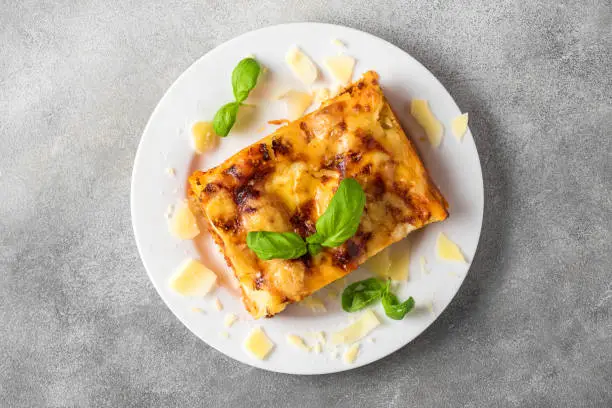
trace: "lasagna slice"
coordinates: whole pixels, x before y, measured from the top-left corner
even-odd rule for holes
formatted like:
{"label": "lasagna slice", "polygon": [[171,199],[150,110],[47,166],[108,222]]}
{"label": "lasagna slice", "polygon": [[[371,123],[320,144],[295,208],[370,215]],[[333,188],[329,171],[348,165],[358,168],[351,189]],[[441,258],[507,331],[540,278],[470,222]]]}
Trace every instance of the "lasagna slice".
{"label": "lasagna slice", "polygon": [[[315,111],[285,126],[236,154],[217,167],[206,171],[196,171],[189,179],[192,198],[198,205],[211,233],[239,282],[245,307],[256,318],[276,315],[290,303],[299,301],[332,282],[348,274],[369,258],[414,230],[447,217],[447,203],[430,179],[411,141],[407,138],[384,96],[378,82],[378,74],[371,71]],[[308,254],[298,259],[261,260],[246,244],[247,232],[252,231],[295,232],[304,238],[315,232],[315,222],[322,215],[342,179],[351,177],[357,180],[365,191],[366,204],[357,233],[338,248],[326,248],[314,257]]]}

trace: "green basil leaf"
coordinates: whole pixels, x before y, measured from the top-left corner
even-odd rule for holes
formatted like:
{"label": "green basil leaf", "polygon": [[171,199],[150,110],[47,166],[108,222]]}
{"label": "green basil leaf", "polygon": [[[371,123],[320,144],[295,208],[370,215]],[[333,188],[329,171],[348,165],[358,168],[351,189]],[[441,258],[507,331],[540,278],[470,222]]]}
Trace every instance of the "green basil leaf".
{"label": "green basil leaf", "polygon": [[376,278],[371,278],[365,280],[359,281],[347,286],[344,290],[342,294],[341,302],[343,310],[347,312],[354,312],[362,309],[381,298],[385,292],[385,282]]}
{"label": "green basil leaf", "polygon": [[230,102],[221,107],[217,112],[213,120],[213,127],[216,134],[220,136],[224,137],[228,135],[236,120],[237,115],[240,104],[237,102]]}
{"label": "green basil leaf", "polygon": [[382,300],[383,307],[387,316],[395,320],[402,320],[409,311],[412,310],[415,304],[413,297],[410,297],[405,301],[401,303],[395,294],[391,293],[389,289],[389,283],[388,283],[383,295]]}
{"label": "green basil leaf", "polygon": [[306,242],[313,243],[319,243],[324,246],[329,247],[336,247],[342,244],[356,233],[359,226],[366,199],[365,193],[360,185],[355,179],[347,178],[342,181],[324,213],[317,221],[315,225],[317,231],[313,238],[308,237]]}
{"label": "green basil leaf", "polygon": [[307,253],[307,249],[306,244],[299,234],[292,232],[286,232],[282,233],[265,231],[252,231],[247,233],[247,246],[254,251],[259,258],[263,260],[278,259],[293,259],[298,258]]}
{"label": "green basil leaf", "polygon": [[232,85],[235,98],[237,102],[243,102],[248,96],[250,92],[256,85],[261,69],[259,64],[254,58],[245,58],[239,62],[233,71],[232,76]]}

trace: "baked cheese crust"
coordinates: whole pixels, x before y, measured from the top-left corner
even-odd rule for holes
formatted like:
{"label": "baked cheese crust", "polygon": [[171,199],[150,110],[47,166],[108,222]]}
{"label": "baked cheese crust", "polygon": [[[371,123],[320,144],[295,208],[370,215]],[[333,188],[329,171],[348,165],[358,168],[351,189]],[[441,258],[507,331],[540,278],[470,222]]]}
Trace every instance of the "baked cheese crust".
{"label": "baked cheese crust", "polygon": [[[209,230],[239,282],[246,309],[256,318],[273,315],[281,311],[290,303],[299,301],[328,284],[346,275],[387,246],[403,238],[410,232],[432,222],[444,220],[448,215],[446,202],[429,177],[413,145],[405,134],[386,100],[378,83],[378,74],[371,71],[315,111],[285,126],[236,154],[217,167],[206,171],[196,171],[189,179],[192,195],[208,224]],[[366,203],[358,232],[340,247],[326,248],[316,256],[307,255],[295,260],[260,260],[246,244],[247,232],[254,231],[295,232],[305,237],[315,232],[315,222],[322,215],[341,180],[349,177],[357,180],[366,192]]]}

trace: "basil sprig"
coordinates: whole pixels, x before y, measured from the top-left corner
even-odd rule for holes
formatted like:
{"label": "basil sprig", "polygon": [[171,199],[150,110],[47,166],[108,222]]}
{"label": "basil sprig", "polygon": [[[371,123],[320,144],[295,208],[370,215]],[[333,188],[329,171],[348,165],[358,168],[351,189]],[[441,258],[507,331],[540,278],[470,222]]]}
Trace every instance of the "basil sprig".
{"label": "basil sprig", "polygon": [[259,64],[254,58],[245,58],[239,62],[232,72],[232,85],[235,101],[223,105],[215,115],[213,121],[213,127],[216,134],[223,137],[227,136],[236,121],[238,110],[244,100],[246,100],[250,92],[256,85],[261,69]]}
{"label": "basil sprig", "polygon": [[328,207],[324,213],[316,222],[316,233],[306,238],[306,242],[310,244],[319,244],[326,247],[336,247],[342,244],[356,233],[360,223],[360,219],[364,208],[366,199],[364,191],[355,179],[350,178],[342,181],[338,189],[332,198]]}
{"label": "basil sprig", "polygon": [[343,310],[347,312],[353,312],[358,311],[382,298],[383,307],[387,316],[395,320],[402,320],[409,311],[412,310],[415,304],[413,297],[409,297],[406,301],[400,302],[396,295],[390,291],[390,280],[386,282],[377,278],[371,278],[353,283],[347,286],[342,293],[341,302]]}
{"label": "basil sprig", "polygon": [[[305,241],[298,235],[293,233],[282,233],[263,231],[250,231],[247,235],[247,246],[254,251],[260,259],[293,259],[301,257],[307,252],[314,256],[320,252],[325,247],[336,247],[341,245],[357,232],[365,204],[365,194],[361,186],[356,180],[349,178],[342,181],[324,213],[315,223],[316,233],[307,237]],[[285,234],[293,234],[291,239],[286,239]]]}

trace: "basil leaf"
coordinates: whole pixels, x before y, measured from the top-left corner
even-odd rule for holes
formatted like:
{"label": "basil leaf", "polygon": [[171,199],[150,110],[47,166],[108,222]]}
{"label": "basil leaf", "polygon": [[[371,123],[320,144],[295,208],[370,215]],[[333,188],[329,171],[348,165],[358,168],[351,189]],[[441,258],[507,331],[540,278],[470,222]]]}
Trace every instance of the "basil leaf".
{"label": "basil leaf", "polygon": [[233,71],[232,76],[232,84],[234,96],[237,102],[243,102],[248,96],[250,92],[256,85],[261,69],[259,64],[254,58],[245,58],[239,62]]}
{"label": "basil leaf", "polygon": [[310,255],[314,256],[321,252],[323,248],[320,244],[316,243],[308,243],[307,245],[308,251],[310,254]]}
{"label": "basil leaf", "polygon": [[237,115],[240,104],[237,102],[230,102],[221,107],[217,112],[213,120],[213,127],[216,134],[220,136],[224,137],[228,135],[236,120]]}
{"label": "basil leaf", "polygon": [[395,294],[391,293],[389,289],[390,281],[388,281],[387,285],[384,291],[384,294],[382,298],[382,302],[386,315],[392,319],[397,320],[402,320],[409,311],[412,310],[415,304],[413,297],[409,297],[405,302],[401,303]]}
{"label": "basil leaf", "polygon": [[342,181],[324,213],[315,223],[317,233],[307,239],[307,243],[319,243],[324,246],[329,247],[336,247],[342,244],[356,233],[359,226],[366,199],[365,193],[360,185],[355,179],[347,178]]}
{"label": "basil leaf", "polygon": [[298,258],[307,253],[307,249],[306,244],[299,234],[292,232],[286,232],[282,233],[265,231],[252,231],[247,233],[247,246],[255,252],[259,258],[263,260],[278,259],[293,259]]}
{"label": "basil leaf", "polygon": [[341,302],[343,310],[347,312],[354,312],[362,309],[381,298],[385,292],[385,284],[382,280],[375,278],[368,279],[356,282],[346,287],[342,294]]}

